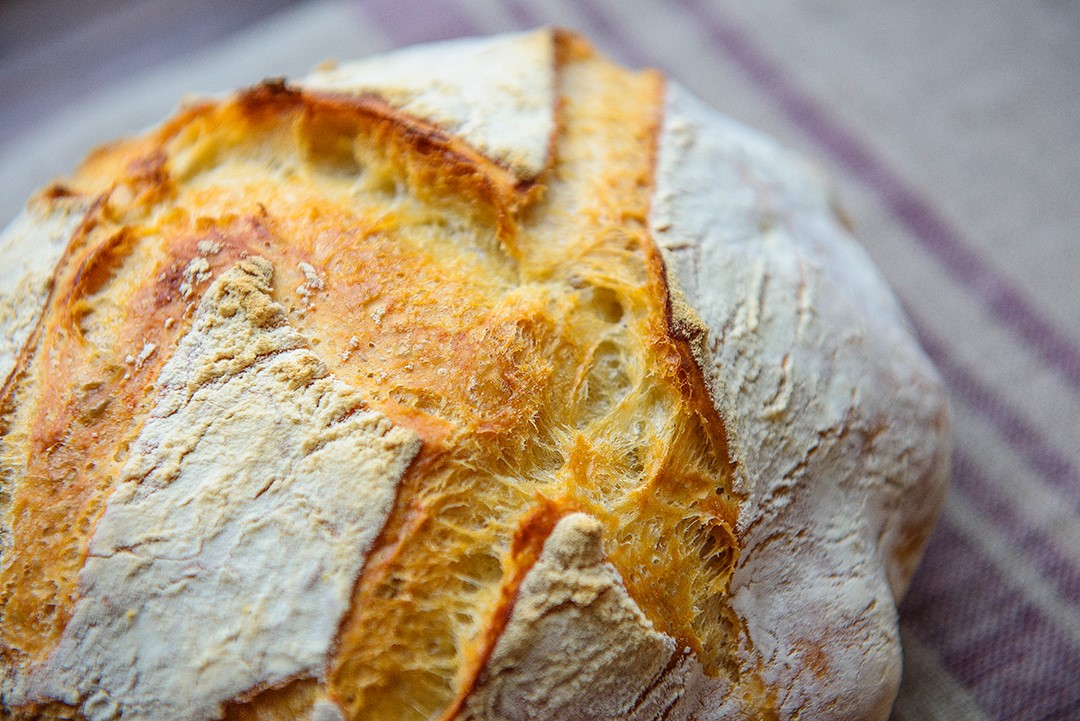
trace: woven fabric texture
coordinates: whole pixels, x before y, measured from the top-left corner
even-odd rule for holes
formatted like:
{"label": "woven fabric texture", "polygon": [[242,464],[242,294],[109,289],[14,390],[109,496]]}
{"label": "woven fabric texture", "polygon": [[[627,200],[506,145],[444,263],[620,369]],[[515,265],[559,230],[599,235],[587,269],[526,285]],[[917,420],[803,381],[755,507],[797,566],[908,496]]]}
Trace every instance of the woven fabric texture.
{"label": "woven fabric texture", "polygon": [[[272,76],[302,73],[322,59],[355,57],[417,42],[553,24],[577,29],[624,64],[661,68],[727,113],[770,132],[813,159],[832,176],[859,236],[893,285],[952,392],[955,426],[953,480],[946,507],[901,613],[905,652],[905,680],[893,714],[896,721],[971,720],[1063,721],[1080,718],[1080,260],[1080,4],[1056,0],[1015,3],[1004,0],[884,3],[849,0],[669,0],[364,0],[299,4],[245,2],[222,24],[215,4],[199,0],[177,22],[175,4],[146,0],[112,16],[101,7],[98,17],[42,47],[25,44],[0,59],[0,225],[13,218],[26,197],[100,142],[164,118],[186,92],[217,92]],[[123,32],[143,39],[121,53],[101,49]]]}

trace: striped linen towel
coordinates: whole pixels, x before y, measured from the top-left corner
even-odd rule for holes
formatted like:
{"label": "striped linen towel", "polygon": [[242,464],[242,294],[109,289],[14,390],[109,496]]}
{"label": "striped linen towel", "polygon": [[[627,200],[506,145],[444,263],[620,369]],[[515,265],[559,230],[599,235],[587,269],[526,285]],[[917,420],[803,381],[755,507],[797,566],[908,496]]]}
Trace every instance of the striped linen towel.
{"label": "striped linen towel", "polygon": [[[1045,721],[1080,718],[1080,312],[1080,5],[1064,2],[1009,3],[1004,0],[910,0],[904,4],[830,0],[806,2],[711,0],[366,0],[301,4],[225,38],[213,12],[179,29],[164,25],[167,3],[137,2],[143,33],[188,37],[198,51],[181,55],[182,43],[145,43],[138,59],[89,54],[115,78],[80,94],[79,79],[94,71],[64,54],[70,43],[34,62],[52,63],[51,95],[19,84],[18,63],[0,58],[0,83],[7,109],[0,108],[0,224],[6,223],[33,189],[66,170],[95,143],[161,119],[184,92],[222,90],[274,75],[300,73],[326,57],[348,58],[421,41],[553,24],[576,28],[624,64],[662,68],[718,107],[785,140],[830,170],[860,236],[904,302],[954,398],[955,447],[952,491],[901,615],[906,673],[893,716],[898,721],[999,719]],[[78,41],[89,46],[117,29],[105,19],[82,30]]]}

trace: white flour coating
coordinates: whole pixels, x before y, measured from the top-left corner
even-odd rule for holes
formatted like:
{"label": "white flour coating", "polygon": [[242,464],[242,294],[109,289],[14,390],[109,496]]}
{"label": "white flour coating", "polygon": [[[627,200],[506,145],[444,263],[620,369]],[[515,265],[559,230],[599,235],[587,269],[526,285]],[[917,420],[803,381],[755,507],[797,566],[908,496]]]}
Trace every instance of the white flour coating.
{"label": "white flour coating", "polygon": [[303,88],[322,91],[377,94],[396,108],[442,127],[448,134],[457,135],[488,157],[505,164],[521,178],[532,179],[546,167],[549,144],[555,130],[555,67],[553,31],[546,29],[528,33],[503,35],[492,38],[462,39],[408,48],[367,60],[346,63],[332,69],[316,71],[298,83]]}
{"label": "white flour coating", "polygon": [[193,325],[161,372],[156,402],[90,541],[89,557],[79,577],[79,598],[60,642],[45,664],[21,680],[11,701],[51,698],[79,705],[90,721],[118,718],[196,720],[219,718],[222,703],[244,693],[302,676],[321,676],[338,626],[351,601],[353,585],[369,549],[391,509],[399,480],[420,445],[416,435],[366,407],[358,393],[333,378],[269,297],[271,264],[259,258],[244,260],[212,284],[200,304]]}
{"label": "white flour coating", "polygon": [[[900,678],[900,652],[895,604],[904,593],[930,523],[939,508],[948,468],[947,406],[939,379],[915,341],[894,297],[865,253],[837,222],[823,183],[809,167],[768,139],[724,117],[673,83],[668,89],[651,223],[653,235],[664,251],[672,282],[693,308],[683,320],[693,324],[693,311],[709,330],[699,349],[715,402],[726,423],[739,492],[745,494],[738,528],[744,547],[731,586],[731,604],[746,623],[750,643],[739,646],[745,679],[756,671],[775,694],[779,719],[885,719]],[[703,719],[750,718],[738,689],[713,689]]]}
{"label": "white flour coating", "polygon": [[196,285],[200,284],[210,279],[212,275],[210,264],[205,257],[200,256],[196,256],[189,261],[182,274],[182,281],[179,287],[181,295],[184,299],[188,299],[193,295]]}
{"label": "white flour coating", "polygon": [[49,199],[37,198],[29,203],[23,211],[0,235],[0,283],[0,385],[4,382],[15,367],[19,354],[30,335],[42,311],[51,286],[53,271],[70,239],[85,217],[89,205],[84,199],[66,198]]}
{"label": "white flour coating", "polygon": [[323,278],[318,272],[316,268],[309,263],[305,262],[300,262],[297,266],[305,276],[305,281],[304,285],[311,291],[325,289],[325,284]]}
{"label": "white flour coating", "polygon": [[532,719],[588,719],[592,721],[684,721],[700,710],[704,673],[694,657],[668,636],[657,632],[628,594],[617,570],[604,559],[601,522],[580,512],[561,519],[545,543],[541,556],[522,582],[511,616],[466,704],[464,718],[473,721],[528,721]]}
{"label": "white flour coating", "polygon": [[319,700],[313,706],[309,717],[310,721],[346,721],[343,713],[338,705],[330,700]]}

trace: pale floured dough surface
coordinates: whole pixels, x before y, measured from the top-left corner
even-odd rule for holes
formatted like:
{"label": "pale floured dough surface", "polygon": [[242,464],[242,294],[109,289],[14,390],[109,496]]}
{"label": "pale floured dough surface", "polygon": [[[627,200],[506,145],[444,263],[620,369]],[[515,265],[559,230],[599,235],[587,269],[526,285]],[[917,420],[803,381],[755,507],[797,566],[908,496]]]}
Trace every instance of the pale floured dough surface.
{"label": "pale floured dough surface", "polygon": [[19,355],[42,311],[51,283],[53,270],[72,235],[85,217],[88,205],[84,199],[55,198],[50,199],[39,198],[30,202],[23,211],[0,235],[0,316],[0,385],[15,367]]}
{"label": "pale floured dough surface", "polygon": [[479,721],[527,721],[531,719],[589,719],[595,721],[680,721],[694,717],[700,705],[705,676],[695,658],[669,636],[657,632],[628,594],[616,569],[604,559],[601,523],[587,514],[577,513],[562,518],[555,526],[539,558],[522,583],[511,616],[467,703],[463,718]]}
{"label": "pale floured dough surface", "polygon": [[332,69],[317,71],[298,83],[309,90],[378,95],[399,110],[428,121],[461,138],[492,159],[504,163],[522,179],[535,178],[546,166],[549,146],[555,129],[555,67],[553,31],[546,29],[524,34],[513,34],[487,38],[455,40],[406,49],[367,60],[345,63]]}
{"label": "pale floured dough surface", "polygon": [[[8,383],[3,500],[11,527],[0,570],[1,715],[193,719],[228,718],[406,721],[429,719],[884,719],[900,673],[895,604],[904,591],[940,501],[946,465],[947,416],[942,390],[882,279],[836,218],[820,180],[796,158],[704,106],[654,72],[630,73],[604,60],[569,31],[546,31],[416,48],[191,106],[148,135],[98,151],[45,212],[29,215],[3,242],[30,263],[18,275],[0,275],[0,308],[13,308],[9,364],[23,345],[25,362]],[[103,203],[67,253],[62,252],[84,206],[65,192]]]}
{"label": "pale floured dough surface", "polygon": [[81,707],[92,721],[116,718],[218,719],[221,704],[243,693],[300,676],[320,676],[365,556],[391,509],[399,479],[420,445],[416,436],[366,407],[357,393],[331,376],[269,296],[271,265],[263,259],[249,257],[210,286],[188,332],[158,378],[158,398],[91,539],[89,556],[79,578],[79,599],[61,641],[45,665],[22,679],[12,699],[58,699]]}
{"label": "pale floured dough surface", "polygon": [[[676,84],[668,92],[651,223],[656,240],[666,253],[669,274],[709,332],[699,358],[727,427],[738,489],[746,495],[738,522],[744,548],[731,585],[731,603],[746,624],[750,643],[740,651],[744,671],[760,673],[780,718],[885,719],[901,673],[895,604],[904,592],[945,485],[947,461],[947,408],[935,373],[917,345],[883,279],[836,219],[823,184],[807,166],[769,140],[713,111]],[[738,689],[729,696],[716,690],[704,718],[739,718],[752,713]],[[692,310],[681,321],[697,323]]]}

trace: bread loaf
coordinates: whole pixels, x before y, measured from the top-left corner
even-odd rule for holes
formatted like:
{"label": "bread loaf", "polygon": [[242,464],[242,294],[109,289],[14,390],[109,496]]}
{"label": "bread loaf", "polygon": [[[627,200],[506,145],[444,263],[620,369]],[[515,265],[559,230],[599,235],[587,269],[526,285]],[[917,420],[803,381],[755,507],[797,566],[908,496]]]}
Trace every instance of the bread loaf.
{"label": "bread loaf", "polygon": [[948,407],[940,382],[883,279],[851,236],[816,171],[770,140],[710,109],[671,79],[614,66],[573,33],[550,30],[418,47],[187,105],[157,129],[96,150],[70,178],[41,192],[0,238],[0,377],[5,378],[0,406],[0,689],[5,719],[557,720],[886,719],[902,672],[896,613],[943,497],[948,457]]}

